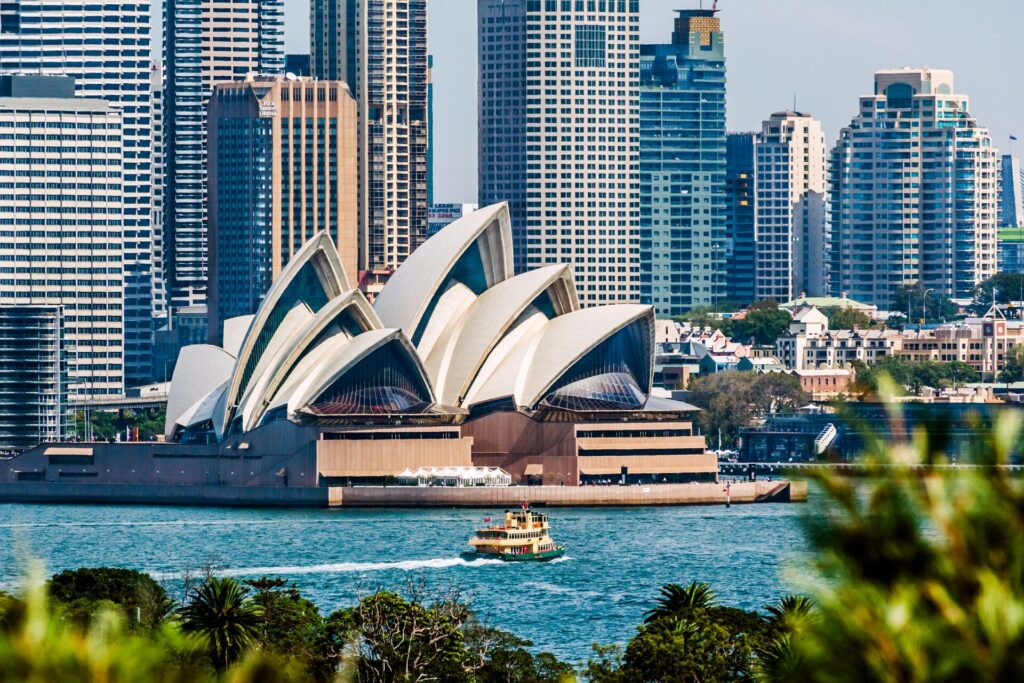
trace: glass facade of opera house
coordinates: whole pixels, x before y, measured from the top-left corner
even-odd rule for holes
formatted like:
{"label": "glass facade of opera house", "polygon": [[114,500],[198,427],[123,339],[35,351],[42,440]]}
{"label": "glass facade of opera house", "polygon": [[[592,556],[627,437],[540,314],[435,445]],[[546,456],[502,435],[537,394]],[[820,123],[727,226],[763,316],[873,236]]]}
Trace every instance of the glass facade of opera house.
{"label": "glass facade of opera house", "polygon": [[[351,290],[334,246],[326,235],[315,236],[293,257],[252,316],[226,320],[222,346],[186,346],[175,369],[167,411],[166,444],[123,445],[121,460],[96,469],[99,480],[128,476],[128,464],[139,481],[183,484],[223,483],[248,486],[337,486],[386,482],[408,468],[474,466],[505,468],[516,482],[575,485],[605,481],[646,483],[715,480],[717,463],[692,425],[696,407],[651,395],[654,312],[649,305],[619,304],[581,308],[570,268],[556,264],[515,275],[507,204],[497,204],[460,218],[426,241],[394,274],[371,305],[359,290]],[[52,477],[42,446],[22,461],[45,479]],[[106,448],[93,449],[93,458],[107,458]]]}

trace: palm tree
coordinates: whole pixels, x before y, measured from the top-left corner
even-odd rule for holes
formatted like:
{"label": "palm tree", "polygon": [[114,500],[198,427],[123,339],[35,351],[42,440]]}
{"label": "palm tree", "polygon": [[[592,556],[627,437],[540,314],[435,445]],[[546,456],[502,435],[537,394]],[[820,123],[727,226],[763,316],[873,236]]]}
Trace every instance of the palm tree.
{"label": "palm tree", "polygon": [[813,608],[813,604],[807,597],[799,595],[790,595],[782,597],[776,604],[767,605],[765,608],[768,613],[767,619],[770,624],[779,628],[795,626],[809,616]]}
{"label": "palm tree", "polygon": [[665,584],[660,590],[660,595],[656,600],[657,606],[647,612],[645,623],[649,623],[665,617],[696,609],[705,609],[717,605],[717,596],[707,583],[695,581],[685,587],[673,583]]}
{"label": "palm tree", "polygon": [[210,577],[191,592],[188,602],[179,611],[184,631],[199,635],[207,641],[215,668],[221,672],[253,643],[259,632],[263,609],[248,598],[248,589],[233,579]]}

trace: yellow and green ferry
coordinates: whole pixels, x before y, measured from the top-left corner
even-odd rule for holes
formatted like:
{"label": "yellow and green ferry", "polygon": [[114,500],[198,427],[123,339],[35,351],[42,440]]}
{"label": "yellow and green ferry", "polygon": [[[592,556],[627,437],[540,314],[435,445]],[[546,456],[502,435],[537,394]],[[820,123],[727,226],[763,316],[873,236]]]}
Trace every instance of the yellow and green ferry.
{"label": "yellow and green ferry", "polygon": [[549,561],[565,555],[565,547],[554,542],[549,535],[548,514],[531,512],[528,503],[524,503],[522,509],[513,511],[506,510],[503,523],[477,529],[468,544],[474,549],[462,554],[463,558],[469,560],[486,558],[512,562],[521,561]]}

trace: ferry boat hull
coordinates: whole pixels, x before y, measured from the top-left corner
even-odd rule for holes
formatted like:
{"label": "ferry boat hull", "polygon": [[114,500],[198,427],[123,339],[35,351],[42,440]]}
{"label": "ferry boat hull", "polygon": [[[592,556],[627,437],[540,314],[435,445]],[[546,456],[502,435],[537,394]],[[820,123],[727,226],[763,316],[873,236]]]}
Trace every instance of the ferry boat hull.
{"label": "ferry boat hull", "polygon": [[494,559],[507,562],[525,562],[532,561],[539,562],[550,561],[563,556],[566,552],[564,547],[558,547],[551,550],[534,553],[523,553],[519,554],[503,553],[488,553],[472,551],[465,552],[461,554],[462,559],[469,561],[473,561],[479,559]]}

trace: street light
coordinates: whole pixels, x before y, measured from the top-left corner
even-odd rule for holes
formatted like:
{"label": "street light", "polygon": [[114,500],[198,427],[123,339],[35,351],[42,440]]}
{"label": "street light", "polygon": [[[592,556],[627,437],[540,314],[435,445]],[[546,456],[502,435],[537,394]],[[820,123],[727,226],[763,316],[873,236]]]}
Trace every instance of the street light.
{"label": "street light", "polygon": [[929,292],[933,292],[934,288],[925,289],[922,295],[922,313],[921,324],[919,327],[919,332],[921,329],[926,323],[926,306],[927,296]]}

